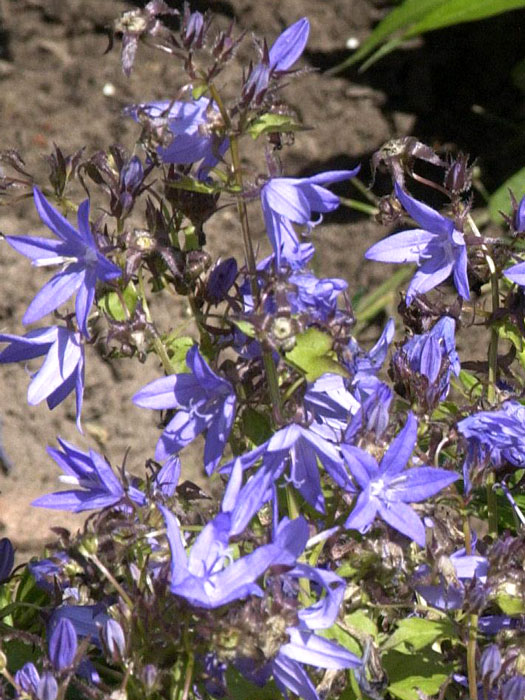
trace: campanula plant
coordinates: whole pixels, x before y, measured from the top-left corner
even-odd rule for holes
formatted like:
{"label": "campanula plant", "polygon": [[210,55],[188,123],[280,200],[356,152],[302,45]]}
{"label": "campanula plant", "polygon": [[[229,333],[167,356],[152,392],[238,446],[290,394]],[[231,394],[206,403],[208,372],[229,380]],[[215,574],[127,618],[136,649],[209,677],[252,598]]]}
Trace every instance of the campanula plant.
{"label": "campanula plant", "polygon": [[[57,147],[51,157],[50,189],[26,184],[41,219],[56,237],[7,236],[7,243],[38,266],[61,266],[30,304],[21,322],[38,323],[52,312],[57,320],[18,335],[2,331],[0,362],[24,364],[44,356],[39,370],[30,365],[28,403],[55,406],[76,390],[76,426],[80,429],[85,364],[96,360],[96,353],[153,363],[158,378],[130,388],[136,407],[158,412],[158,429],[144,430],[144,442],[157,446],[144,468],[126,454],[116,469],[102,452],[61,439],[46,451],[62,472],[64,489],[35,498],[34,507],[90,513],[78,533],[58,527],[42,558],[18,567],[13,544],[6,538],[0,541],[0,696],[44,700],[81,699],[178,700],[300,698],[307,700],[522,700],[525,682],[524,531],[523,280],[524,192],[513,198],[508,235],[488,238],[471,217],[473,172],[467,155],[448,157],[411,137],[390,141],[372,157],[372,170],[389,172],[393,190],[377,203],[381,220],[397,224],[404,211],[420,228],[402,229],[371,245],[365,257],[380,262],[418,265],[406,291],[397,288],[396,276],[360,298],[347,280],[319,275],[315,256],[323,253],[322,232],[317,252],[310,234],[328,212],[354,201],[331,192],[355,182],[361,166],[300,177],[285,171],[285,148],[303,127],[285,103],[285,83],[302,76],[310,21],[302,17],[271,40],[256,37],[244,70],[229,70],[244,38],[233,26],[215,32],[211,14],[194,11],[185,2],[181,16],[163,0],[153,0],[116,20],[114,36],[122,40],[122,69],[130,75],[142,40],[164,52],[178,77],[163,99],[129,106],[123,111],[138,139],[131,149],[113,143],[105,151],[67,156]],[[226,206],[237,212],[237,225],[228,224],[228,258],[216,259],[207,239],[207,221]],[[164,293],[192,319],[187,332],[157,314],[153,298]],[[463,339],[475,322],[488,337],[486,357],[469,358]],[[411,195],[413,180],[439,192],[447,201],[439,211]],[[398,313],[373,334],[369,322],[399,293]],[[244,144],[260,145],[261,159],[246,169]],[[414,167],[421,159],[442,177],[423,181]],[[90,222],[94,193],[102,217]],[[78,203],[76,181],[91,196]]]}

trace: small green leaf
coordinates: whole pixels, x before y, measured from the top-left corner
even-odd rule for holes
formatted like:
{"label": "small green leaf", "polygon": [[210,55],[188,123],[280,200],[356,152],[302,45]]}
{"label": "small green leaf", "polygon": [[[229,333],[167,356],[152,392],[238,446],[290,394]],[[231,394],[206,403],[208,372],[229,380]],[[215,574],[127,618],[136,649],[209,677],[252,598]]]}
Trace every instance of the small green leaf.
{"label": "small green leaf", "polygon": [[208,88],[208,86],[206,82],[202,82],[204,83],[194,85],[192,91],[192,99],[197,100],[201,97],[207,92]]}
{"label": "small green leaf", "polygon": [[282,700],[282,694],[277,688],[273,680],[266,682],[263,687],[256,686],[243,677],[230,663],[226,671],[226,684],[229,697],[233,700]]}
{"label": "small green leaf", "polygon": [[208,184],[202,181],[200,181],[188,176],[180,176],[180,178],[174,181],[169,181],[169,187],[176,189],[180,189],[188,191],[208,194],[212,194],[218,190],[218,184]]}
{"label": "small green leaf", "polygon": [[251,338],[255,338],[256,336],[255,327],[250,322],[242,320],[233,320],[234,325],[238,327],[240,331],[246,335]]}
{"label": "small green leaf", "polygon": [[350,376],[348,372],[336,359],[333,350],[333,340],[329,335],[315,328],[310,328],[296,337],[296,345],[291,351],[285,354],[287,360],[306,375],[306,379],[311,383],[326,373],[334,373],[346,377]]}
{"label": "small green leaf", "polygon": [[[107,314],[111,318],[117,321],[124,321],[133,315],[137,304],[138,296],[136,288],[132,281],[130,282],[125,289],[121,292],[121,296],[113,291],[108,292],[99,300],[98,305],[99,309]],[[123,299],[125,307],[122,302]]]}
{"label": "small green leaf", "polygon": [[297,123],[288,115],[271,114],[267,113],[252,121],[246,130],[252,137],[255,141],[261,135],[269,133],[285,133],[295,131],[304,130],[307,128]]}
{"label": "small green leaf", "polygon": [[271,425],[268,416],[249,407],[243,412],[242,418],[243,434],[256,446],[260,445],[270,438],[272,434]]}
{"label": "small green leaf", "polygon": [[452,624],[449,620],[431,620],[423,618],[407,618],[409,619],[400,620],[397,628],[393,635],[382,645],[384,651],[397,648],[402,651],[408,651],[411,649],[418,651],[440,639],[454,637],[454,630]]}
{"label": "small green leaf", "polygon": [[423,652],[406,654],[396,651],[392,651],[382,656],[382,664],[389,679],[388,689],[391,695],[402,700],[421,700],[421,692],[431,696],[436,695],[453,670],[453,666],[444,662],[443,656],[430,650],[426,650]]}
{"label": "small green leaf", "polygon": [[520,615],[525,613],[525,603],[522,598],[517,595],[513,595],[503,592],[495,597],[496,602],[504,614],[509,615]]}
{"label": "small green leaf", "polygon": [[525,343],[522,335],[518,328],[509,321],[507,321],[498,327],[498,334],[500,338],[510,341],[516,350],[516,357],[525,370]]}
{"label": "small green leaf", "polygon": [[167,352],[175,373],[188,373],[189,369],[186,364],[186,357],[189,350],[194,344],[193,338],[186,336],[177,336],[175,331],[162,340]]}
{"label": "small green leaf", "polygon": [[505,181],[490,197],[488,207],[491,218],[495,223],[502,224],[504,220],[500,212],[510,215],[512,211],[511,199],[509,193],[509,188],[517,198],[518,202],[525,193],[525,168],[522,168]]}
{"label": "small green leaf", "polygon": [[[483,386],[479,379],[473,374],[465,370],[461,370],[459,376],[459,381],[464,391],[469,398],[472,399],[480,397],[483,391]],[[453,379],[452,382],[455,387],[457,385],[457,381]]]}

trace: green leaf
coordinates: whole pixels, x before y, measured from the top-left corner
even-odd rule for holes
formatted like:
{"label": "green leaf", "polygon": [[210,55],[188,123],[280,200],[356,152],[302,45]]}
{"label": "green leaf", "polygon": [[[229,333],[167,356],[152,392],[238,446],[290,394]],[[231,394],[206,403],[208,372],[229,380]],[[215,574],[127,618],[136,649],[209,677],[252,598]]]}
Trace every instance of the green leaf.
{"label": "green leaf", "polygon": [[[459,376],[459,381],[464,394],[470,399],[479,398],[483,391],[483,386],[479,379],[473,374],[465,370],[461,370]],[[452,383],[455,387],[458,386],[458,382],[453,377]]]}
{"label": "green leaf", "polygon": [[242,320],[233,320],[234,325],[238,327],[240,331],[246,335],[251,338],[255,338],[256,336],[255,327],[250,322]]}
{"label": "green leaf", "polygon": [[186,357],[189,350],[194,344],[193,338],[186,336],[177,336],[175,331],[162,340],[167,352],[175,373],[188,373],[189,369],[186,364]]}
{"label": "green leaf", "polygon": [[377,626],[374,621],[369,618],[363,610],[358,610],[345,616],[344,619],[345,624],[350,628],[354,628],[363,634],[373,638],[377,642],[378,632]]}
{"label": "green leaf", "polygon": [[[107,314],[111,318],[117,321],[124,321],[129,317],[133,316],[137,304],[138,294],[134,283],[130,282],[125,289],[121,292],[122,298],[116,292],[112,291],[108,292],[99,300],[98,305],[99,309]],[[124,304],[122,303],[123,298]]]}
{"label": "green leaf", "polygon": [[219,189],[218,183],[210,184],[200,181],[188,176],[181,176],[178,180],[168,182],[169,187],[176,189],[180,189],[193,192],[212,194]]}
{"label": "green leaf", "polygon": [[13,621],[15,628],[27,631],[33,631],[34,628],[41,628],[42,622],[42,617],[40,609],[49,603],[49,596],[44,590],[38,587],[34,578],[27,567],[24,571],[16,592],[16,602],[20,604],[12,611]]}
{"label": "green leaf", "polygon": [[270,438],[272,434],[271,424],[267,415],[248,407],[243,413],[242,418],[243,434],[256,446],[260,445]]}
{"label": "green leaf", "polygon": [[490,215],[492,220],[500,225],[504,220],[500,212],[510,215],[512,211],[512,206],[509,191],[510,188],[519,201],[525,192],[525,167],[515,173],[500,186],[490,197],[488,205]]}
{"label": "green leaf", "polygon": [[261,135],[269,133],[285,133],[294,131],[305,130],[307,127],[297,123],[288,115],[273,114],[267,113],[252,121],[246,130],[252,137],[255,141]]}
{"label": "green leaf", "polygon": [[406,0],[402,5],[394,9],[383,19],[364,43],[353,55],[330,72],[338,72],[364,59],[382,44],[385,44],[362,66],[363,70],[377,60],[399,46],[406,39],[437,29],[456,24],[479,20],[525,6],[525,0]]}
{"label": "green leaf", "polygon": [[519,595],[513,595],[503,592],[495,597],[496,602],[504,614],[509,615],[520,615],[525,613],[525,603]]}
{"label": "green leaf", "polygon": [[292,350],[285,354],[287,360],[294,366],[305,373],[306,379],[311,383],[326,373],[334,373],[346,377],[350,376],[348,372],[335,358],[333,350],[333,341],[331,336],[315,328],[310,328],[296,337],[296,345]]}
{"label": "green leaf", "polygon": [[421,700],[421,695],[418,691],[433,696],[438,693],[441,687],[453,670],[453,666],[444,662],[443,657],[439,654],[430,650],[412,654],[404,654],[397,651],[392,651],[382,656],[382,664],[389,679],[388,689],[391,695],[402,700]]}
{"label": "green leaf", "polygon": [[507,321],[498,327],[498,334],[500,338],[510,341],[516,350],[516,356],[522,367],[525,369],[525,343],[522,334],[516,326],[509,321]]}
{"label": "green leaf", "polygon": [[407,618],[409,619],[400,620],[397,628],[393,635],[381,646],[383,650],[399,648],[400,651],[408,652],[412,650],[418,651],[432,644],[439,639],[454,637],[454,629],[450,620],[431,620],[423,618]]}

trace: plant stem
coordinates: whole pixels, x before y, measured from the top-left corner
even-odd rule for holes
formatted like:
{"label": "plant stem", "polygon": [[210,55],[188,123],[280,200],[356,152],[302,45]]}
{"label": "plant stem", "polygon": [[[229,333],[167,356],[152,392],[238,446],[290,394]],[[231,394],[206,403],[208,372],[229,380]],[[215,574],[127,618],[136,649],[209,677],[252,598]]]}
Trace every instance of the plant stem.
{"label": "plant stem", "polygon": [[477,638],[478,616],[473,614],[469,616],[468,640],[467,647],[467,668],[468,674],[469,700],[478,700],[476,672],[476,656]]}
{"label": "plant stem", "polygon": [[[484,254],[490,274],[492,309],[492,322],[490,328],[490,340],[488,354],[488,365],[489,369],[488,374],[487,399],[491,404],[495,404],[496,394],[496,388],[498,364],[498,349],[499,333],[494,321],[495,316],[499,308],[499,282],[498,275],[494,261],[490,255],[486,246],[483,243],[481,247]],[[498,528],[497,503],[496,495],[493,489],[495,481],[495,477],[493,472],[489,472],[486,485],[488,514],[489,533],[497,538]],[[470,214],[469,213],[468,218],[469,225],[475,236],[481,238],[481,234]]]}

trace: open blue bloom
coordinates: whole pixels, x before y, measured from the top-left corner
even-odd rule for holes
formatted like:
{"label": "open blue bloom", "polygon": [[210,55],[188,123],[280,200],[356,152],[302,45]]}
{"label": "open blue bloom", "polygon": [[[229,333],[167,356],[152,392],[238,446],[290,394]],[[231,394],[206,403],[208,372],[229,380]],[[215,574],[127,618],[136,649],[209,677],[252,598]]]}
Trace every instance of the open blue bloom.
{"label": "open blue bloom", "polygon": [[309,426],[309,430],[319,434],[324,438],[336,444],[340,443],[351,416],[355,415],[360,409],[360,404],[348,389],[346,381],[342,376],[330,373],[325,373],[307,388],[304,398],[304,405],[309,419],[313,419]]}
{"label": "open blue bloom", "polygon": [[60,240],[28,236],[6,236],[7,242],[20,253],[31,259],[34,266],[63,265],[62,270],[53,277],[37,294],[26,311],[22,320],[25,325],[39,320],[52,311],[56,309],[76,293],[75,311],[80,330],[85,337],[89,337],[87,326],[88,315],[93,302],[97,280],[108,281],[120,276],[122,271],[99,252],[89,224],[89,200],[85,200],[78,208],[78,231],[49,203],[36,186],[34,192],[35,205],[42,221]]}
{"label": "open blue bloom", "polygon": [[[320,462],[327,472],[339,485],[348,490],[352,490],[352,485],[344,467],[341,455],[337,447],[314,430],[293,423],[278,431],[267,441],[250,452],[238,458],[244,470],[248,469],[261,460],[260,469],[266,470],[273,475],[274,482],[281,476],[289,462],[290,474],[288,479],[304,498],[309,503],[320,512],[324,512],[324,498],[321,487],[319,464]],[[231,470],[232,464],[227,464],[221,469],[225,472]]]}
{"label": "open blue bloom", "polygon": [[165,507],[158,505],[165,519],[172,559],[170,588],[173,594],[185,598],[191,605],[212,609],[251,595],[262,595],[262,591],[255,581],[272,565],[294,566],[297,557],[304,548],[308,535],[308,526],[303,518],[285,522],[274,542],[257,548],[251,553],[232,562],[229,547],[229,540],[231,533],[231,517],[229,513],[222,512],[206,525],[196,539],[188,556],[185,550],[180,530],[175,515]]}
{"label": "open blue bloom", "polygon": [[407,304],[411,303],[416,295],[426,293],[443,282],[452,274],[459,295],[465,299],[470,299],[467,271],[467,253],[463,233],[455,229],[453,221],[443,216],[425,204],[411,197],[396,182],[395,189],[396,195],[407,212],[422,228],[399,232],[373,245],[364,255],[368,259],[388,263],[417,263],[419,269],[414,276],[407,290],[406,299]]}
{"label": "open blue bloom", "polygon": [[78,429],[82,433],[80,423],[84,386],[84,347],[80,333],[73,332],[64,327],[53,326],[31,331],[21,337],[8,334],[0,334],[0,342],[10,343],[0,354],[0,363],[26,361],[43,355],[47,356],[41,367],[32,377],[28,390],[28,404],[35,405],[46,399],[50,410],[60,404],[74,389],[76,393],[76,421]]}
{"label": "open blue bloom", "polygon": [[425,530],[421,519],[407,503],[420,502],[432,496],[458,479],[459,475],[440,468],[424,467],[405,469],[414,448],[417,436],[417,422],[413,414],[409,414],[405,426],[392,442],[379,464],[370,454],[356,447],[343,444],[341,448],[346,461],[355,480],[362,490],[357,499],[353,510],[345,522],[345,528],[366,532],[378,515],[392,527],[422,546],[425,546]]}
{"label": "open blue bloom", "polygon": [[174,418],[170,421],[159,440],[154,457],[159,461],[163,461],[171,455],[178,452],[203,432],[207,431],[204,456],[205,467],[208,474],[214,470],[220,460],[231,429],[235,414],[236,397],[232,385],[226,380],[214,373],[207,364],[195,344],[187,353],[186,362],[191,372],[168,376],[154,381],[150,383],[134,395],[133,402],[139,406],[152,409],[178,409]]}
{"label": "open blue bloom", "polygon": [[377,375],[383,364],[387,356],[389,347],[394,337],[395,331],[395,323],[393,319],[389,319],[375,345],[368,351],[363,350],[354,338],[349,339],[347,357],[345,357],[345,363],[351,372],[353,377],[352,382],[353,386],[358,387],[360,381],[364,378]]}
{"label": "open blue bloom", "polygon": [[[281,590],[282,603],[289,609],[297,609],[297,624],[286,628],[288,641],[281,646],[275,656],[262,666],[255,666],[253,660],[240,657],[236,662],[237,668],[254,683],[264,686],[272,675],[276,684],[286,698],[289,691],[306,700],[319,700],[316,690],[303,664],[326,669],[359,668],[362,663],[359,658],[333,641],[317,635],[315,631],[330,628],[337,618],[343,598],[345,586],[344,581],[334,573],[328,570],[315,568],[305,564],[297,564],[294,568],[278,576],[271,576],[269,584]],[[312,591],[318,591],[319,598],[307,608],[301,609],[298,599],[300,579],[312,581]]]}
{"label": "open blue bloom", "polygon": [[174,138],[166,147],[159,147],[158,152],[163,162],[188,165],[199,162],[199,177],[205,177],[210,168],[216,165],[229,146],[229,140],[217,134],[212,125],[221,120],[216,104],[204,96],[196,100],[184,101],[163,100],[135,105],[127,109],[126,113],[139,122],[142,115],[152,120],[152,125],[161,129],[165,126]]}
{"label": "open blue bloom", "polygon": [[65,473],[59,478],[64,483],[73,485],[77,488],[42,496],[32,502],[33,506],[76,512],[95,509],[100,509],[117,504],[127,495],[135,502],[142,506],[145,502],[145,497],[143,493],[133,486],[125,488],[113,471],[106,459],[92,449],[87,453],[80,450],[64,440],[57,439],[63,451],[52,448],[47,449],[48,453]]}
{"label": "open blue bloom", "polygon": [[324,278],[320,279],[310,272],[297,272],[289,276],[289,282],[295,286],[296,290],[288,293],[288,299],[292,307],[292,313],[308,313],[311,321],[326,321],[337,314],[337,302],[339,295],[347,289],[348,285],[344,280],[336,278]]}
{"label": "open blue bloom", "polygon": [[306,178],[270,178],[261,189],[261,205],[266,228],[275,256],[277,266],[280,266],[281,258],[285,260],[296,255],[296,250],[300,244],[291,222],[305,226],[309,229],[319,223],[313,220],[313,213],[325,213],[335,210],[339,205],[339,197],[322,186],[354,177],[359,172],[359,166],[353,170],[347,171],[330,171]]}
{"label": "open blue bloom", "polygon": [[500,467],[504,459],[515,467],[522,468],[525,464],[525,406],[516,401],[505,401],[500,410],[478,412],[458,422],[458,430],[467,440],[472,449],[469,456],[471,460],[488,455],[494,467]]}

